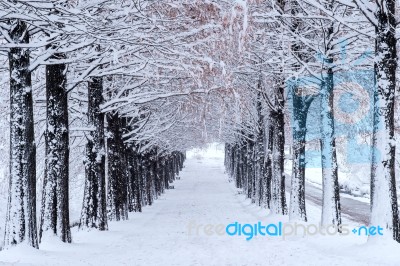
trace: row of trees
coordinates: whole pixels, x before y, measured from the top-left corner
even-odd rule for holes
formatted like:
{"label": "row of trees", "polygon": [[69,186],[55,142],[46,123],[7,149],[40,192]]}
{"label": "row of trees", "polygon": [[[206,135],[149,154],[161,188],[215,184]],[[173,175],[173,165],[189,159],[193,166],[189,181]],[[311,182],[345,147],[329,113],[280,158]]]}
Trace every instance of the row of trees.
{"label": "row of trees", "polygon": [[[395,240],[400,241],[395,171],[395,114],[396,110],[395,97],[397,65],[396,38],[397,17],[396,10],[397,0],[387,0],[374,3],[370,1],[304,0],[269,0],[248,2],[246,8],[242,10],[242,20],[246,20],[246,42],[239,62],[231,65],[234,77],[231,83],[237,95],[232,98],[239,107],[232,108],[231,119],[227,118],[225,127],[235,130],[225,132],[226,148],[226,168],[237,184],[252,201],[269,208],[275,214],[288,214],[291,220],[307,221],[305,198],[305,170],[307,166],[306,148],[308,139],[319,144],[323,191],[321,224],[326,225],[341,225],[341,213],[338,174],[338,144],[344,138],[356,140],[357,136],[368,134],[369,156],[371,211],[370,224],[383,226],[392,233]],[[362,118],[348,106],[334,106],[341,101],[340,96],[344,91],[356,97],[362,113]],[[285,158],[292,161],[290,204],[288,209],[285,199],[285,179],[284,166]],[[350,150],[358,147],[350,147],[347,153],[358,152]],[[285,145],[289,154],[285,154]]]}
{"label": "row of trees", "polygon": [[[200,124],[202,120],[197,105],[203,103],[198,96],[217,88],[210,85],[214,77],[205,75],[206,71],[219,71],[219,66],[213,68],[214,60],[209,52],[210,44],[214,42],[222,28],[221,19],[230,1],[207,2],[199,1],[154,1],[146,0],[124,1],[115,0],[87,1],[55,0],[46,2],[28,1],[0,1],[0,50],[8,64],[8,68],[1,68],[2,78],[8,72],[9,79],[1,86],[9,86],[10,113],[10,169],[5,236],[5,246],[15,245],[24,241],[37,249],[39,242],[48,236],[57,235],[63,242],[71,242],[69,194],[71,162],[80,156],[71,153],[71,139],[76,144],[75,151],[84,151],[85,183],[80,227],[107,230],[107,221],[128,219],[128,211],[141,211],[143,206],[152,204],[154,200],[170,186],[182,168],[186,149],[196,144],[189,138],[175,138],[184,132],[197,134],[198,129],[186,122],[195,120]],[[37,227],[36,203],[41,200],[40,223]],[[38,144],[44,135],[44,146]],[[42,188],[36,191],[38,179]],[[36,170],[43,165],[43,173]]]}
{"label": "row of trees", "polygon": [[[71,240],[69,226],[69,193],[71,162],[84,152],[85,180],[84,202],[80,222],[82,227],[107,228],[107,217],[112,220],[125,219],[130,210],[140,210],[143,205],[151,203],[182,166],[183,151],[215,138],[226,142],[226,167],[237,183],[254,202],[270,208],[276,214],[289,214],[291,220],[307,220],[305,201],[305,178],[307,137],[315,140],[320,149],[323,187],[322,225],[340,225],[341,221],[338,175],[338,145],[341,137],[351,137],[366,132],[371,150],[371,224],[383,226],[392,231],[394,239],[399,240],[399,228],[395,173],[395,133],[394,122],[397,61],[396,46],[396,1],[388,0],[372,3],[363,0],[351,1],[334,0],[196,1],[107,0],[93,1],[54,0],[45,2],[0,0],[0,56],[8,62],[7,67],[1,67],[1,87],[10,87],[9,102],[10,126],[9,161],[10,179],[6,232],[6,246],[25,241],[37,248],[36,201],[41,200],[39,237],[56,234],[67,243]],[[341,84],[353,93],[356,82],[368,96],[364,101],[371,101],[371,111],[358,120],[346,113],[340,123],[336,95]],[[291,193],[289,208],[285,200],[285,146],[290,151],[292,160]],[[36,193],[36,181],[43,188]],[[309,126],[310,122],[317,127],[317,133]],[[367,47],[375,47],[371,53],[366,52]],[[70,156],[71,147],[77,152]]]}

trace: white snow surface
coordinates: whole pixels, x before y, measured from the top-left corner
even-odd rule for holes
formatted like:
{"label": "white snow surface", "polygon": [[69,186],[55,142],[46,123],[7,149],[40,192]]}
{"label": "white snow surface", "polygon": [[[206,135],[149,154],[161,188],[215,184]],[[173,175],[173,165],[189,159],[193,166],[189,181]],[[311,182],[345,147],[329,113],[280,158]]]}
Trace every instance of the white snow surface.
{"label": "white snow surface", "polygon": [[[377,241],[367,242],[367,237],[351,235],[345,236],[304,236],[291,237],[284,240],[280,237],[257,236],[247,242],[244,236],[213,235],[209,236],[201,229],[197,235],[196,230],[189,234],[188,227],[190,223],[200,225],[227,225],[234,222],[254,224],[260,221],[264,224],[288,221],[288,216],[272,216],[264,209],[253,204],[242,195],[224,172],[223,161],[223,145],[211,145],[208,150],[193,150],[188,153],[188,158],[178,180],[174,184],[175,189],[169,190],[156,201],[153,206],[146,206],[141,213],[130,213],[129,221],[111,222],[107,232],[91,231],[78,231],[76,227],[73,228],[73,244],[61,243],[57,238],[47,239],[40,245],[40,251],[23,244],[0,252],[0,265],[184,265],[310,265],[398,265],[400,260],[399,245],[389,238],[383,237]],[[319,207],[307,202],[307,208],[309,220],[308,224],[319,223],[321,212]],[[344,219],[344,223],[353,226],[358,226]]]}

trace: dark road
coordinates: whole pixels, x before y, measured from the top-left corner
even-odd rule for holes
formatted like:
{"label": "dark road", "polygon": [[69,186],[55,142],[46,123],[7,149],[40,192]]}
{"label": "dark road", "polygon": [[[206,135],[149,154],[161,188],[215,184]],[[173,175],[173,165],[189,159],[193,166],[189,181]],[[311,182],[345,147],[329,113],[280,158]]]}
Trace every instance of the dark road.
{"label": "dark road", "polygon": [[[341,205],[342,217],[345,217],[353,221],[365,225],[369,225],[370,204],[342,196],[346,194],[341,193],[340,201]],[[318,206],[322,206],[322,190],[314,185],[306,181],[306,200]],[[286,185],[286,189],[289,194],[290,192],[290,179],[287,179]]]}

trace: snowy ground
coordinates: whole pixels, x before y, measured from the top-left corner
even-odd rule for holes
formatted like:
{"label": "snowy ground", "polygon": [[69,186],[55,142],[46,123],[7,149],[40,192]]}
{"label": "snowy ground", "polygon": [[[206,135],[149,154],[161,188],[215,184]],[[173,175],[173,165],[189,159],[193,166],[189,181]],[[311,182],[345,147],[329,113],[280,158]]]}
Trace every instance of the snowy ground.
{"label": "snowy ground", "polygon": [[[207,224],[212,225],[214,230],[217,224],[227,225],[234,222],[255,224],[260,220],[263,224],[287,221],[287,217],[270,216],[267,211],[252,204],[240,194],[224,173],[222,151],[213,146],[207,152],[192,151],[189,155],[180,179],[175,182],[175,189],[169,191],[152,205],[144,208],[143,213],[131,213],[129,221],[111,223],[109,232],[88,232],[73,230],[73,244],[60,243],[55,239],[46,240],[41,246],[41,250],[35,250],[23,245],[0,252],[0,265],[75,265],[232,265],[360,265],[398,265],[400,260],[399,245],[383,237],[372,243],[364,236],[305,236],[290,237],[285,240],[280,237],[258,236],[247,242],[244,236],[215,235],[207,235],[203,228]],[[318,224],[321,209],[313,202],[308,202],[307,207],[310,219],[309,224],[313,223]],[[196,232],[195,227],[189,233],[189,224],[203,226]],[[357,223],[344,219],[352,227],[356,227]]]}

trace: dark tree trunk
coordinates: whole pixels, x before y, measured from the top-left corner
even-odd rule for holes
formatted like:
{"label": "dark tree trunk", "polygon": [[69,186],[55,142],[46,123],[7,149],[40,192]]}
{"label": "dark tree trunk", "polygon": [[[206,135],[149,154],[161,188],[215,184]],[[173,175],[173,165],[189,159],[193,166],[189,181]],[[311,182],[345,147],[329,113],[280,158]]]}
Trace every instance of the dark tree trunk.
{"label": "dark tree trunk", "polygon": [[170,155],[169,158],[169,169],[170,183],[173,183],[175,181],[175,177],[174,166],[173,155]]}
{"label": "dark tree trunk", "polygon": [[106,114],[108,127],[107,141],[108,179],[108,193],[107,197],[108,209],[108,216],[109,220],[116,220],[116,221],[129,219],[128,218],[127,180],[125,170],[123,164],[125,160],[124,156],[124,147],[122,138],[121,121],[118,113]]}
{"label": "dark tree trunk", "polygon": [[294,123],[292,132],[293,138],[293,152],[292,159],[293,163],[292,167],[291,188],[289,219],[295,221],[293,220],[307,221],[305,198],[305,173],[306,165],[305,156],[306,134],[307,130],[306,125],[308,109],[311,103],[310,99],[297,94],[294,88],[292,91],[293,111],[293,123]]}
{"label": "dark tree trunk", "polygon": [[168,160],[166,156],[164,156],[162,160],[162,166],[161,164],[162,170],[162,175],[163,181],[163,185],[165,189],[169,189],[169,180],[168,176],[167,161]]}
{"label": "dark tree trunk", "polygon": [[252,199],[254,186],[253,188],[254,182],[254,166],[253,153],[254,143],[252,140],[253,136],[249,135],[247,140],[246,141],[246,152],[247,170],[246,174],[247,180],[247,197],[251,199]]}
{"label": "dark tree trunk", "polygon": [[142,153],[140,157],[141,157],[140,162],[140,189],[142,197],[141,198],[141,205],[143,206],[148,205],[148,196],[146,192],[146,185],[148,172],[147,163],[147,155]]}
{"label": "dark tree trunk", "polygon": [[135,203],[134,211],[139,212],[143,211],[142,210],[141,204],[142,200],[142,196],[140,188],[141,180],[141,173],[140,160],[138,155],[137,154],[135,159],[134,166],[134,172],[135,170],[134,177],[134,182],[133,187],[134,191]]}
{"label": "dark tree trunk", "polygon": [[272,155],[273,159],[273,166],[271,186],[271,212],[275,214],[287,214],[287,209],[285,195],[285,183],[284,162],[285,156],[284,152],[285,138],[284,108],[285,104],[284,95],[284,88],[282,83],[277,89],[277,100],[276,105],[277,111],[273,115],[274,128],[273,143],[273,151]]}
{"label": "dark tree trunk", "polygon": [[394,138],[394,110],[395,112],[394,100],[396,85],[397,53],[396,47],[397,43],[396,34],[395,1],[389,0],[383,0],[375,13],[377,19],[375,47],[375,70],[376,88],[374,94],[374,126],[372,143],[373,147],[371,175],[371,216],[370,225],[382,225],[387,229],[392,231],[393,238],[400,243],[399,220],[395,174],[395,147],[396,141]]}
{"label": "dark tree trunk", "polygon": [[135,162],[135,153],[133,147],[130,145],[127,151],[127,160],[128,180],[128,211],[131,212],[135,211],[135,195],[134,191],[135,191],[134,187],[135,175],[135,168],[134,164]]}
{"label": "dark tree trunk", "polygon": [[242,155],[239,144],[238,142],[234,147],[234,158],[233,156],[235,163],[236,167],[235,171],[235,175],[236,183],[237,188],[242,188],[243,180],[242,181],[243,176],[242,167]]}
{"label": "dark tree trunk", "polygon": [[271,207],[271,192],[272,172],[272,159],[273,153],[272,155],[273,149],[273,145],[274,127],[270,121],[268,128],[268,137],[266,143],[267,141],[266,147],[267,145],[265,160],[265,167],[264,165],[265,171],[265,176],[264,178],[266,183],[265,186],[265,195],[264,195],[268,209],[269,208]]}
{"label": "dark tree trunk", "polygon": [[[275,93],[274,110],[271,110],[271,121],[274,126],[272,162],[271,198],[270,210],[274,214],[286,214],[287,210],[285,194],[285,181],[284,164],[285,156],[284,152],[285,138],[285,121],[284,117],[285,99],[284,93],[285,89],[285,83],[283,75],[283,70],[282,68],[278,69],[280,73],[276,75],[277,85],[274,89]],[[282,13],[285,13],[286,1],[288,0],[277,0],[276,3]]]}
{"label": "dark tree trunk", "polygon": [[[293,144],[292,148],[293,152],[292,159],[291,194],[290,201],[289,219],[292,221],[307,221],[305,198],[305,151],[307,127],[306,126],[308,110],[311,103],[314,98],[314,95],[305,95],[299,90],[296,78],[294,78],[294,83],[291,89],[293,111],[292,115],[293,119],[292,132]],[[303,20],[297,16],[301,13],[301,9],[297,0],[291,0],[290,6],[291,6],[292,23],[290,29],[294,34],[298,34],[303,28]],[[306,57],[304,52],[305,48],[303,43],[299,40],[293,40],[292,42],[291,49],[298,59],[304,62]],[[301,67],[300,62],[296,62],[293,67],[295,71],[300,71]]]}
{"label": "dark tree trunk", "polygon": [[247,193],[248,189],[248,177],[247,173],[248,171],[248,167],[247,148],[247,144],[245,140],[242,140],[244,141],[240,143],[240,151],[242,155],[242,166],[243,166],[242,170],[243,180],[242,185],[244,194],[245,193]]}
{"label": "dark tree trunk", "polygon": [[143,161],[142,156],[138,151],[137,154],[135,165],[136,172],[135,173],[136,178],[135,181],[135,187],[136,191],[135,193],[137,201],[136,200],[136,205],[137,211],[141,212],[142,210],[142,206],[144,205],[143,186],[143,172],[142,163]]}
{"label": "dark tree trunk", "polygon": [[[25,241],[32,247],[38,248],[36,220],[36,152],[34,137],[33,108],[32,95],[31,74],[28,68],[30,63],[29,54],[29,50],[20,48],[11,48],[8,54],[9,61],[10,83],[10,170],[9,193],[6,218],[5,235],[5,246],[17,244]],[[16,44],[20,43],[29,44],[29,35],[26,23],[19,21],[15,21],[10,25],[11,29],[8,34]]]}
{"label": "dark tree trunk", "polygon": [[[60,237],[63,242],[71,242],[71,236],[69,220],[69,189],[68,185],[69,175],[69,134],[68,111],[68,98],[66,88],[66,64],[54,64],[46,66],[46,73],[47,123],[45,139],[46,156],[45,163],[45,171],[41,213],[41,217],[40,240],[47,234],[54,234]],[[65,55],[60,53],[54,55],[51,59],[66,59]]]}
{"label": "dark tree trunk", "polygon": [[[256,200],[259,206],[265,205],[264,198],[265,200],[264,193],[264,189],[266,184],[264,163],[265,161],[265,154],[264,150],[265,150],[264,144],[265,132],[264,117],[262,111],[261,93],[259,91],[257,99],[257,113],[258,117],[256,141],[255,158],[256,169],[255,173],[256,177]],[[261,85],[259,85],[259,90],[261,90]]]}
{"label": "dark tree trunk", "polygon": [[103,102],[103,79],[100,77],[94,77],[88,84],[88,123],[91,128],[87,141],[86,150],[85,175],[86,175],[84,197],[80,223],[80,227],[96,228],[100,230],[108,230],[107,221],[106,190],[105,175],[105,156],[104,115],[101,111],[100,106]]}
{"label": "dark tree trunk", "polygon": [[[153,203],[153,196],[152,191],[153,177],[151,167],[151,154],[148,152],[146,155],[145,165],[146,169],[145,173],[146,179],[145,188],[146,194],[147,204],[151,206]],[[175,166],[174,164],[173,166]],[[175,168],[174,169],[175,171]]]}
{"label": "dark tree trunk", "polygon": [[158,197],[158,190],[157,171],[157,159],[155,150],[152,150],[151,153],[149,168],[150,168],[150,174],[152,182],[151,183],[151,195],[153,199],[153,203]]}

